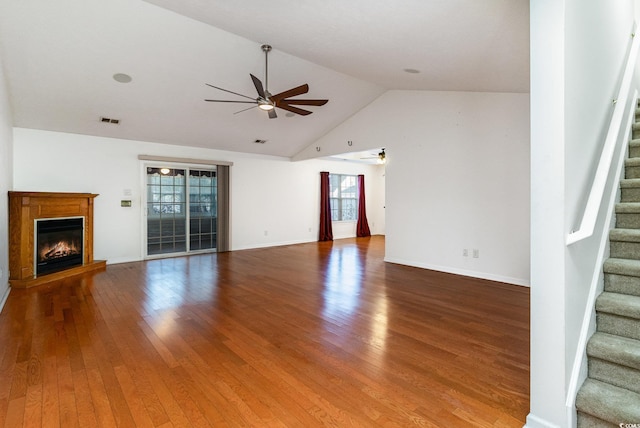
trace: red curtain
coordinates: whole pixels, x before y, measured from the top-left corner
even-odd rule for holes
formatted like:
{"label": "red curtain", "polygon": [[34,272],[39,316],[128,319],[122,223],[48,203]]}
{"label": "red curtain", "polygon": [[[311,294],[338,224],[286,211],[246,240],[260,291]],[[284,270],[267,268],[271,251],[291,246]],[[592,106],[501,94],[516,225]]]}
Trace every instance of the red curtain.
{"label": "red curtain", "polygon": [[320,214],[319,237],[319,241],[333,241],[331,216],[330,197],[330,185],[329,172],[320,172]]}
{"label": "red curtain", "polygon": [[367,237],[371,235],[366,215],[365,192],[364,175],[358,175],[358,192],[359,196],[358,207],[358,213],[357,226],[356,233],[358,237]]}

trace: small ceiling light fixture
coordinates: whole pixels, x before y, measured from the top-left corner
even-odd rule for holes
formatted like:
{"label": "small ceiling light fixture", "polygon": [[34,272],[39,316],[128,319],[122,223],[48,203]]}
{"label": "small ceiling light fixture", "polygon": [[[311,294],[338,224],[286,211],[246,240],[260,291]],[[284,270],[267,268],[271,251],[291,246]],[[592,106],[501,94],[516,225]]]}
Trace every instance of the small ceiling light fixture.
{"label": "small ceiling light fixture", "polygon": [[386,149],[382,148],[378,155],[378,158],[377,163],[380,164],[385,164],[386,162],[386,157],[385,150]]}
{"label": "small ceiling light fixture", "polygon": [[113,79],[116,81],[120,83],[128,83],[132,81],[132,77],[126,74],[122,73],[117,73],[113,75]]}
{"label": "small ceiling light fixture", "polygon": [[259,102],[258,106],[261,110],[266,111],[270,111],[274,109],[274,105],[271,103],[267,101],[260,100],[257,102]]}

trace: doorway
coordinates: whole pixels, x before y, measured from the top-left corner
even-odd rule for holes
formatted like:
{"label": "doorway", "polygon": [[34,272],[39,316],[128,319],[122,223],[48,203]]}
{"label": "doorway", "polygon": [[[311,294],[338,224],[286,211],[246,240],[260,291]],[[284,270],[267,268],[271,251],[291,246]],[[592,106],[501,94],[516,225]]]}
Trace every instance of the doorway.
{"label": "doorway", "polygon": [[146,258],[162,256],[185,254],[196,252],[212,252],[218,249],[218,172],[216,166],[191,168],[187,167],[174,167],[146,165]]}

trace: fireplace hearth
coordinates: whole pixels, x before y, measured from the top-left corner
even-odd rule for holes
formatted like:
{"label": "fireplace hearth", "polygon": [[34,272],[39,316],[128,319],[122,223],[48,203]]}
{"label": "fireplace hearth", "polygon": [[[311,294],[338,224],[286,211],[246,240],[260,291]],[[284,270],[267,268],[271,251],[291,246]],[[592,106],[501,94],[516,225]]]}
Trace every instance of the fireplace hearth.
{"label": "fireplace hearth", "polygon": [[74,266],[82,265],[83,261],[83,241],[84,217],[78,217],[76,218],[54,219],[40,219],[36,220],[36,246],[34,259],[36,263],[36,275],[40,275],[61,270]]}

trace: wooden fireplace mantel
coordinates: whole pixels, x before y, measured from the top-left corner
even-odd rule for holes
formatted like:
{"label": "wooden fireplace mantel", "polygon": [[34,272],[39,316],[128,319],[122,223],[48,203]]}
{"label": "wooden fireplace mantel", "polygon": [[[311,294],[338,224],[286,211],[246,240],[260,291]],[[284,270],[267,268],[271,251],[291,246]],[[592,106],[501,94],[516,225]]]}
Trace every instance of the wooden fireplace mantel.
{"label": "wooden fireplace mantel", "polygon": [[[93,256],[93,203],[98,194],[84,193],[25,192],[9,192],[9,252],[10,286],[18,288],[25,288],[44,284],[89,271],[104,269],[107,261],[94,261]],[[34,242],[35,220],[49,218],[79,217],[84,217],[84,237],[83,264],[60,271],[42,275],[36,276],[34,261]]]}

